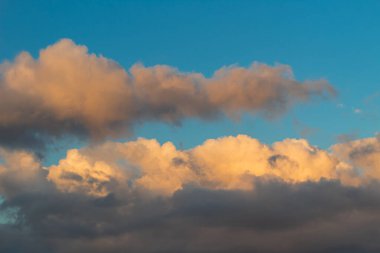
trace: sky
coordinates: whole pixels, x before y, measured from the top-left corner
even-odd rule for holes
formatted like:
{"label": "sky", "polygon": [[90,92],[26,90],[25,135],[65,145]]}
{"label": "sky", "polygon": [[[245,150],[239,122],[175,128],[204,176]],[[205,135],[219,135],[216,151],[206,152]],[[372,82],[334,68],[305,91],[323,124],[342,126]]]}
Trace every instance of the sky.
{"label": "sky", "polygon": [[126,1],[74,0],[0,0],[0,252],[116,252],[238,252],[379,252],[380,244],[373,240],[379,236],[380,182],[380,99],[378,60],[380,56],[380,1],[306,1],[158,0]]}

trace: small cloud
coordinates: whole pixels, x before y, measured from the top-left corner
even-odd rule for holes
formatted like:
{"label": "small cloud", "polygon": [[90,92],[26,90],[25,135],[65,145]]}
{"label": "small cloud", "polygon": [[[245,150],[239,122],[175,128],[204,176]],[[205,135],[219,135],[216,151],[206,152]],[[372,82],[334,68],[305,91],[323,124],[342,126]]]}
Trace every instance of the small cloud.
{"label": "small cloud", "polygon": [[358,138],[358,134],[357,132],[353,132],[351,133],[341,134],[336,137],[337,142],[340,143],[344,143],[352,141]]}

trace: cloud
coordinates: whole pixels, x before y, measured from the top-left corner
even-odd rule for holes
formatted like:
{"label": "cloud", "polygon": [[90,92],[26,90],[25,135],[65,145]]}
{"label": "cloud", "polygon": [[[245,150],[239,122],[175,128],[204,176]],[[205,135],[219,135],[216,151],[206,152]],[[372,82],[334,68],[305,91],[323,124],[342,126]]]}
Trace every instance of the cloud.
{"label": "cloud", "polygon": [[380,179],[380,140],[379,136],[370,138],[360,139],[334,145],[331,149],[341,160],[353,165],[359,175],[366,180]]}
{"label": "cloud", "polygon": [[226,137],[208,140],[201,145],[189,150],[177,150],[173,144],[168,142],[161,145],[155,140],[149,140],[141,138],[136,141],[121,143],[110,142],[100,145],[79,150],[75,149],[68,151],[66,158],[61,160],[57,166],[50,167],[48,179],[55,183],[61,191],[72,192],[84,192],[91,195],[105,196],[110,193],[112,187],[116,185],[121,188],[134,187],[160,195],[170,195],[187,184],[192,184],[213,189],[236,189],[247,190],[252,189],[252,178],[264,176],[269,177],[278,177],[287,182],[295,182],[318,181],[322,179],[339,179],[339,173],[345,173],[338,169],[339,161],[332,155],[325,151],[312,146],[305,140],[287,139],[269,146],[261,143],[257,140],[245,135],[240,135],[236,137]]}
{"label": "cloud", "polygon": [[45,189],[44,186],[46,181],[47,171],[43,169],[39,160],[35,155],[29,152],[23,151],[15,151],[3,148],[0,148],[0,196],[7,197],[17,195],[21,191],[26,191],[33,192],[33,191]]}
{"label": "cloud", "polygon": [[[203,144],[188,150],[179,150],[170,141],[161,145],[157,141],[141,138],[137,140],[124,143],[108,142],[103,144],[80,149],[73,149],[68,151],[67,156],[56,165],[50,167],[47,178],[57,186],[63,192],[79,192],[96,196],[105,196],[111,192],[133,188],[155,195],[168,196],[181,189],[186,185],[192,185],[211,189],[234,190],[249,190],[254,189],[253,178],[257,177],[272,178],[278,178],[288,183],[317,182],[324,179],[329,180],[337,180],[346,185],[357,185],[367,182],[372,179],[380,179],[374,171],[378,171],[377,160],[378,153],[372,154],[363,153],[362,149],[367,152],[380,149],[379,147],[361,148],[355,142],[369,142],[373,144],[377,139],[353,141],[335,145],[330,152],[311,145],[304,139],[288,139],[268,145],[246,135],[239,135],[206,140]],[[354,160],[347,159],[347,152],[359,153],[358,158]]]}
{"label": "cloud", "polygon": [[333,252],[379,252],[380,245],[376,239],[379,235],[380,187],[376,159],[379,152],[379,141],[376,137],[337,144],[328,151],[313,146],[305,140],[288,139],[268,145],[248,136],[241,135],[208,140],[202,144],[189,150],[179,150],[170,142],[161,144],[154,140],[140,139],[126,143],[108,142],[79,149],[69,150],[66,157],[57,164],[46,168],[42,166],[38,158],[30,152],[0,149],[0,194],[5,199],[0,205],[0,212],[15,215],[4,224],[0,224],[0,252],[50,252],[54,253],[79,252],[229,252],[299,253],[304,252],[326,253]]}
{"label": "cloud", "polygon": [[159,121],[176,124],[189,117],[211,120],[223,115],[236,118],[242,113],[259,113],[271,118],[280,114],[296,103],[307,101],[315,97],[329,97],[335,94],[334,89],[325,80],[300,82],[294,79],[291,68],[286,65],[269,66],[264,64],[254,63],[247,68],[235,66],[220,68],[208,79],[200,73],[183,73],[173,67],[162,65],[147,67],[140,64],[134,65],[127,71],[115,62],[102,56],[90,54],[85,46],[81,46],[68,39],[64,39],[40,51],[38,59],[34,59],[28,52],[21,52],[13,62],[5,62],[0,65],[0,139],[4,145],[15,146],[43,147],[43,144],[51,142],[63,135],[70,135],[100,139],[117,136],[122,133],[131,132],[135,124],[148,121]]}
{"label": "cloud", "polygon": [[55,183],[61,191],[72,192],[84,192],[92,195],[103,196],[109,194],[112,187],[117,187],[122,189],[129,188],[129,186],[140,187],[156,194],[168,195],[181,188],[182,184],[190,180],[195,176],[193,171],[188,167],[179,163],[178,161],[183,161],[188,158],[185,152],[176,150],[172,143],[166,143],[162,146],[155,140],[138,139],[138,141],[125,143],[107,143],[96,147],[79,150],[74,149],[69,151],[67,157],[59,162],[57,166],[50,167],[49,172],[48,179]]}

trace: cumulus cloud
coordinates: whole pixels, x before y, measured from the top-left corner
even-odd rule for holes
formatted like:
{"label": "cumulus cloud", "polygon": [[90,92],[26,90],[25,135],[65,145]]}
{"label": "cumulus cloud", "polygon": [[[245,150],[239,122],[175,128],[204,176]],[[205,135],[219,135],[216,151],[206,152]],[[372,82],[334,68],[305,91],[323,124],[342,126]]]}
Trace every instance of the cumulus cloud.
{"label": "cumulus cloud", "polygon": [[271,146],[262,143],[258,140],[245,135],[234,136],[208,140],[201,145],[189,150],[178,150],[172,143],[168,142],[161,145],[155,140],[149,140],[141,138],[135,141],[123,143],[108,142],[104,144],[79,150],[75,149],[68,151],[67,157],[61,160],[58,165],[50,167],[48,179],[55,183],[60,190],[68,192],[84,192],[91,195],[104,196],[116,189],[109,188],[117,185],[122,188],[131,187],[148,191],[157,195],[168,196],[190,184],[211,189],[238,190],[248,190],[253,189],[252,178],[257,177],[276,177],[290,183],[313,181],[317,182],[322,179],[338,179],[345,183],[350,184],[351,180],[361,180],[350,174],[352,167],[338,159],[332,154],[311,145],[305,140],[288,139],[275,143]]}
{"label": "cumulus cloud", "polygon": [[4,224],[0,224],[0,252],[50,252],[55,253],[78,252],[239,252],[290,253],[313,252],[319,253],[338,252],[378,252],[380,248],[378,241],[380,220],[380,185],[376,157],[379,153],[379,141],[376,137],[337,144],[328,151],[317,148],[305,140],[287,139],[268,145],[248,136],[241,135],[208,140],[202,144],[189,150],[179,150],[170,142],[161,144],[154,140],[140,139],[126,143],[108,142],[79,149],[68,150],[66,157],[57,164],[44,168],[38,158],[30,152],[0,149],[0,194],[5,199],[0,205],[0,215],[4,213],[13,215]]}
{"label": "cumulus cloud", "polygon": [[293,76],[291,68],[285,65],[270,66],[256,62],[247,68],[235,66],[220,68],[209,79],[200,73],[183,73],[173,67],[162,65],[146,67],[140,64],[133,65],[128,71],[113,61],[104,57],[88,53],[87,47],[78,45],[68,39],[64,39],[40,51],[39,56],[36,60],[27,52],[20,53],[13,62],[5,62],[0,65],[0,140],[9,146],[37,146],[65,134],[89,137],[96,139],[113,136],[130,131],[136,123],[155,120],[171,123],[178,123],[185,118],[190,117],[205,119],[213,119],[221,115],[237,118],[242,112],[259,113],[271,117],[282,113],[295,103],[309,100],[314,97],[328,97],[335,94],[334,90],[325,80],[298,82]]}

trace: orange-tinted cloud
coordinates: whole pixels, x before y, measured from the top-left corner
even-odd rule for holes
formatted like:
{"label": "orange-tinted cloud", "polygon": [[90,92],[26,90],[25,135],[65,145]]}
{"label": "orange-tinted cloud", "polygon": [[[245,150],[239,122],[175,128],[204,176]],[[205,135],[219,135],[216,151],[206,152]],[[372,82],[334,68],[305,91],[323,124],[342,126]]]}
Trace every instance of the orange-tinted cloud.
{"label": "orange-tinted cloud", "polygon": [[364,178],[354,173],[355,165],[340,159],[334,154],[311,145],[305,140],[288,139],[275,143],[271,146],[262,143],[257,140],[245,135],[234,136],[208,140],[201,145],[189,150],[179,150],[170,142],[161,145],[155,140],[139,139],[135,141],[123,143],[108,142],[98,146],[85,148],[79,150],[75,149],[68,151],[67,157],[61,160],[58,165],[50,167],[48,178],[61,190],[65,192],[80,192],[96,196],[105,196],[118,188],[124,190],[128,188],[144,190],[154,195],[169,196],[189,184],[212,189],[235,190],[250,190],[254,188],[252,182],[254,177],[277,178],[289,183],[296,183],[312,181],[317,182],[323,179],[330,180],[338,180],[347,185],[356,185],[364,182]]}
{"label": "orange-tinted cloud", "polygon": [[191,117],[205,119],[213,119],[221,115],[237,118],[243,112],[260,113],[271,117],[282,113],[295,103],[309,100],[314,97],[330,96],[335,94],[334,90],[325,80],[300,82],[294,79],[291,68],[285,65],[271,66],[255,63],[247,68],[234,66],[222,68],[216,71],[212,77],[207,78],[200,73],[184,73],[170,66],[158,65],[149,68],[137,63],[127,71],[115,62],[102,56],[88,53],[87,48],[76,44],[72,40],[64,39],[40,51],[38,59],[34,59],[28,52],[20,53],[14,61],[1,64],[0,71],[0,135],[2,142],[11,145],[37,145],[47,138],[67,134],[85,136],[101,139],[107,136],[114,136],[131,131],[135,123],[156,120],[175,124],[186,118]]}

